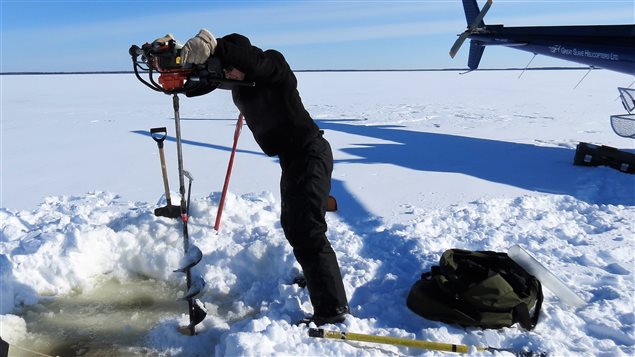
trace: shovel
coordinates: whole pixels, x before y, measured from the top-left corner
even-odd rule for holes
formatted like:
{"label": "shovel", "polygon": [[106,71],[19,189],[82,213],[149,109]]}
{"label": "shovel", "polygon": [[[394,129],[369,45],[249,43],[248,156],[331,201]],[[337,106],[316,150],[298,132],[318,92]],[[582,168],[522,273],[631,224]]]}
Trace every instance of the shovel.
{"label": "shovel", "polygon": [[163,207],[159,207],[154,210],[155,216],[159,216],[171,218],[176,218],[180,217],[180,206],[172,205],[168,181],[165,156],[163,148],[164,146],[164,141],[167,136],[167,130],[164,126],[159,128],[152,128],[150,131],[152,137],[157,143],[159,150],[165,194],[167,205]]}

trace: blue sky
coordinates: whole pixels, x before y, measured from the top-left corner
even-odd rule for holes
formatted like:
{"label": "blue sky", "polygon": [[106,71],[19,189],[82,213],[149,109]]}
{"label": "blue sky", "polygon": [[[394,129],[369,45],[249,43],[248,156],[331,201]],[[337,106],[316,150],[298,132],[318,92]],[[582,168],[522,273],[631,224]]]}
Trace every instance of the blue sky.
{"label": "blue sky", "polygon": [[[467,27],[460,0],[342,1],[135,1],[55,0],[23,1],[1,0],[1,71],[62,71],[131,70],[131,63],[127,51],[131,44],[141,44],[170,32],[183,43],[203,26],[219,37],[234,32],[245,34],[262,49],[274,48],[284,53],[293,69],[399,69],[422,68],[465,68],[468,46],[464,46],[453,61],[447,54],[457,35]],[[496,0],[484,21],[489,24],[503,23],[508,26],[548,25],[635,24],[635,0]],[[531,58],[531,54],[504,48],[487,48],[480,68],[524,67]],[[572,64],[539,56],[531,66]],[[486,0],[478,0],[481,7]]]}

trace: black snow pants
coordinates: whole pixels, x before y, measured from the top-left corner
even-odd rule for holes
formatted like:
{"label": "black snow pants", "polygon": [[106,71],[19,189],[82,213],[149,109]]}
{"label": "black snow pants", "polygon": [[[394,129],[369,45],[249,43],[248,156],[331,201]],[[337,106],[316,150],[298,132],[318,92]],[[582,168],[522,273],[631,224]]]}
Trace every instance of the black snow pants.
{"label": "black snow pants", "polygon": [[294,254],[303,270],[315,316],[333,316],[349,309],[340,271],[336,256],[326,236],[327,227],[325,219],[327,200],[330,190],[331,176],[333,168],[333,158],[331,148],[327,140],[320,134],[311,142],[301,149],[279,154],[282,171],[280,187],[282,204],[281,213],[281,223],[286,237],[293,249]]}

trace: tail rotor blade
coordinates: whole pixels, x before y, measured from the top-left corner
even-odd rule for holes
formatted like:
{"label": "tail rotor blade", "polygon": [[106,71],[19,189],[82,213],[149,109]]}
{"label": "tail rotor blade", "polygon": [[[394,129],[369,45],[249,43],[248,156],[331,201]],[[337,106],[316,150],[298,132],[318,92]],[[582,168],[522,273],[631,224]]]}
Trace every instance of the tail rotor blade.
{"label": "tail rotor blade", "polygon": [[477,15],[469,26],[467,30],[463,32],[455,42],[452,47],[449,53],[452,59],[454,58],[465,41],[466,39],[480,27],[484,25],[482,20],[490,8],[494,0],[488,0],[481,11]]}
{"label": "tail rotor blade", "polygon": [[469,37],[470,33],[469,31],[464,31],[455,42],[452,47],[449,53],[452,59],[453,58],[454,58],[460,48],[468,37]]}
{"label": "tail rotor blade", "polygon": [[488,0],[487,2],[469,27],[470,30],[476,29],[480,26],[483,19],[486,14],[491,6],[493,2],[493,0]]}

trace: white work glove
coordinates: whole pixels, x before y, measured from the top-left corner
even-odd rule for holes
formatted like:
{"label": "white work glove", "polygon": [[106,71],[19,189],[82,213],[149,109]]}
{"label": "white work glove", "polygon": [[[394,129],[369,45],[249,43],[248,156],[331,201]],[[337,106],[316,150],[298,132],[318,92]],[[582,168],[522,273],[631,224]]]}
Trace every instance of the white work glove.
{"label": "white work glove", "polygon": [[159,43],[157,44],[163,45],[170,41],[170,40],[174,40],[174,38],[172,34],[169,33],[164,36],[156,39],[152,42],[152,44]]}
{"label": "white work glove", "polygon": [[196,36],[188,40],[184,46],[183,46],[181,54],[183,63],[200,64],[206,62],[209,57],[214,54],[215,49],[217,45],[217,42],[213,34],[206,29],[201,29]]}

